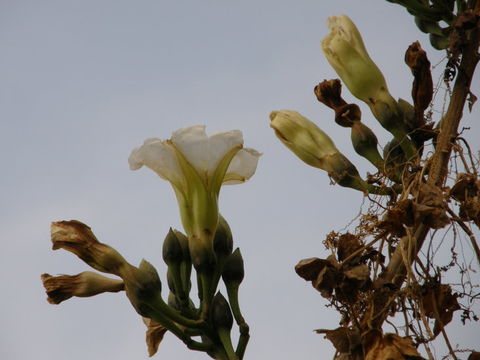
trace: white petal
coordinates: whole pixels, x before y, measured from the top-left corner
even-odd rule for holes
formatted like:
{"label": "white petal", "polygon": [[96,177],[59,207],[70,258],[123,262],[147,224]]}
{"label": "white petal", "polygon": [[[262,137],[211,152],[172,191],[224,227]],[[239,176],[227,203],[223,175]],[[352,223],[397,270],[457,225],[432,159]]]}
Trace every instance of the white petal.
{"label": "white petal", "polygon": [[249,148],[244,148],[239,151],[232,160],[226,174],[223,184],[227,185],[238,184],[246,181],[253,176],[256,170],[257,164],[259,158],[262,154],[253,149]]}
{"label": "white petal", "polygon": [[209,137],[205,134],[205,126],[198,125],[178,130],[172,134],[171,140],[178,150],[182,152],[185,157],[189,162],[197,171],[202,177],[209,178],[214,172],[222,158],[234,147],[241,147],[243,144],[243,137],[241,132],[237,130],[216,133]]}
{"label": "white petal", "polygon": [[133,150],[129,158],[130,170],[136,170],[144,165],[156,172],[159,176],[175,185],[180,186],[183,184],[183,176],[175,155],[170,147],[161,140],[156,138],[146,139],[143,145]]}
{"label": "white petal", "polygon": [[207,171],[209,162],[208,155],[208,138],[205,132],[205,126],[200,125],[179,129],[172,134],[171,141],[175,146],[184,156],[187,161],[196,169],[199,174],[203,174]]}

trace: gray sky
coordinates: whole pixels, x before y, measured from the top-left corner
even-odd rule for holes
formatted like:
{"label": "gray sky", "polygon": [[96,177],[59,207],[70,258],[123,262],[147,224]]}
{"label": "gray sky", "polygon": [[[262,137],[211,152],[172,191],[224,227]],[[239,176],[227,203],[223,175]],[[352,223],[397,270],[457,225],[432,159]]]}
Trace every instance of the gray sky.
{"label": "gray sky", "polygon": [[[255,176],[246,184],[222,188],[220,210],[233,228],[235,244],[241,248],[246,268],[246,278],[241,289],[241,305],[253,335],[247,351],[247,359],[308,359],[329,358],[333,352],[332,346],[312,329],[337,327],[337,313],[324,307],[325,300],[293,272],[293,267],[301,258],[327,255],[321,242],[329,231],[342,229],[359,212],[362,194],[330,184],[325,173],[299,162],[274,136],[267,119],[271,110],[295,109],[318,123],[333,139],[341,151],[364,173],[374,170],[350,148],[349,131],[335,125],[331,111],[316,101],[312,89],[319,81],[336,77],[320,51],[320,40],[327,34],[326,17],[347,13],[359,27],[371,55],[386,76],[392,96],[410,100],[411,73],[403,61],[404,51],[411,42],[419,39],[434,64],[443,55],[430,49],[427,38],[416,29],[412,19],[402,8],[380,0],[296,1],[166,0],[162,1],[90,0],[2,0],[0,4],[0,155],[4,168],[0,182],[0,236],[3,245],[0,254],[1,305],[0,358],[8,360],[41,359],[146,359],[145,327],[122,293],[85,299],[71,299],[56,307],[47,303],[39,274],[75,274],[88,268],[71,253],[51,250],[49,228],[51,220],[78,219],[90,225],[99,239],[118,249],[133,265],[145,258],[156,266],[164,281],[166,268],[161,258],[161,243],[170,226],[181,229],[177,205],[169,184],[148,170],[129,172],[127,160],[131,150],[149,137],[169,138],[173,130],[189,125],[206,124],[208,131],[239,129],[244,133],[245,145],[264,153]],[[173,335],[167,334],[155,358],[161,359],[207,359],[202,353],[189,352]],[[454,330],[454,339],[473,347],[479,325]],[[466,116],[472,148],[479,149],[478,104],[473,116]],[[361,103],[364,121],[384,140],[388,137]],[[477,75],[473,88],[478,96],[480,88]],[[354,101],[345,90],[347,100]]]}

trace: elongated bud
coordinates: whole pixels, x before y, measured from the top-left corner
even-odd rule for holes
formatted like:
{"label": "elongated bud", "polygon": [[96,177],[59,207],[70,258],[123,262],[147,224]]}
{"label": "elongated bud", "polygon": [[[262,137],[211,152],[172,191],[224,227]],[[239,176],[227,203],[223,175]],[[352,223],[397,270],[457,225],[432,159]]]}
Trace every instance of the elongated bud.
{"label": "elongated bud", "polygon": [[360,33],[355,25],[348,16],[344,15],[332,16],[328,18],[327,25],[331,31],[322,41],[322,49],[328,61],[343,81],[353,95],[366,103],[370,103],[374,99],[378,98],[381,92],[388,92],[385,78],[379,69],[369,56]]}
{"label": "elongated bud", "polygon": [[365,47],[362,37],[353,22],[345,15],[328,17],[328,25],[330,32],[322,41],[322,49],[328,61],[354,96],[368,104],[375,117],[383,127],[396,137],[409,159],[415,156],[415,150],[408,138],[395,101],[389,92],[384,76],[370,57]]}
{"label": "elongated bud", "polygon": [[213,326],[217,329],[226,329],[230,330],[233,325],[233,317],[228,302],[220,292],[218,292],[213,299],[211,306],[211,313],[210,315]]}
{"label": "elongated bud", "polygon": [[183,258],[183,253],[182,248],[176,233],[170,228],[168,233],[164,240],[163,247],[163,251],[162,253],[164,262],[168,265],[176,264],[181,262]]}
{"label": "elongated bud", "polygon": [[355,121],[352,126],[351,138],[353,146],[356,152],[360,155],[367,159],[379,169],[382,170],[383,168],[383,160],[378,150],[378,141],[375,135],[372,130],[359,121]]}
{"label": "elongated bud", "polygon": [[228,257],[223,269],[222,278],[226,284],[231,283],[239,284],[243,281],[244,275],[244,264],[242,255],[239,248],[238,248]]}
{"label": "elongated bud", "polygon": [[286,110],[280,111],[273,111],[270,115],[271,122],[270,126],[274,129],[275,133],[280,140],[303,161],[309,165],[315,167],[328,171],[330,170],[327,158],[339,152],[330,137],[319,128],[312,122],[296,111]]}
{"label": "elongated bud", "polygon": [[225,257],[231,254],[233,249],[233,237],[229,225],[222,215],[219,215],[219,220],[213,242],[214,244],[214,250],[218,258],[220,256]]}
{"label": "elongated bud", "polygon": [[73,253],[89,265],[97,270],[108,273],[119,275],[121,268],[128,264],[125,260],[116,250],[109,246],[99,242],[89,227],[77,220],[54,222],[51,225],[51,238],[54,250],[62,248]]}
{"label": "elongated bud", "polygon": [[156,302],[161,298],[161,283],[157,271],[150,263],[145,260],[142,260],[138,268],[130,265],[129,267],[122,272],[121,276],[124,281],[127,296],[135,309],[139,314],[145,317],[152,317],[152,310],[155,306]]}
{"label": "elongated bud", "polygon": [[391,176],[396,173],[400,178],[406,163],[406,158],[404,153],[401,147],[396,139],[394,138],[386,144],[383,151],[383,155],[387,172]]}
{"label": "elongated bud", "polygon": [[112,279],[90,271],[86,271],[76,275],[71,276],[67,275],[56,276],[52,276],[48,274],[42,274],[41,279],[48,296],[48,302],[52,304],[58,304],[72,297],[89,297],[108,292],[118,292],[124,290],[124,284],[122,280]]}

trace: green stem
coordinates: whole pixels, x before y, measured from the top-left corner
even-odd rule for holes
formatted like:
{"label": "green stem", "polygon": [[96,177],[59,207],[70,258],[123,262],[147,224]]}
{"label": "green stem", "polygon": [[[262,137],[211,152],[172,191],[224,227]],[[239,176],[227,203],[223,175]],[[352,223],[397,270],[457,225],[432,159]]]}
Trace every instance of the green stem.
{"label": "green stem", "polygon": [[239,360],[242,360],[244,356],[249,340],[250,336],[249,333],[249,328],[248,324],[244,323],[240,325],[240,334],[239,341],[237,345],[236,353],[237,355]]}
{"label": "green stem", "polygon": [[218,331],[217,332],[220,340],[227,355],[229,360],[238,360],[237,354],[235,353],[231,340],[230,334],[230,330],[225,328],[220,328],[216,330]]}

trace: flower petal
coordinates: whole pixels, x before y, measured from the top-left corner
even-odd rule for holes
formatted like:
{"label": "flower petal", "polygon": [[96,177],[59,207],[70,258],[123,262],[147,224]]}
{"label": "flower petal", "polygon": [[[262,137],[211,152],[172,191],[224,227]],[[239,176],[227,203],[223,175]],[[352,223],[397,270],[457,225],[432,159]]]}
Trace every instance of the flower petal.
{"label": "flower petal", "polygon": [[181,129],[176,131],[172,134],[171,141],[179,151],[183,154],[185,158],[195,169],[202,178],[208,181],[217,168],[220,162],[229,151],[234,148],[243,146],[243,137],[241,132],[237,130],[216,133],[209,137],[205,134],[205,126],[198,125]]}
{"label": "flower petal", "polygon": [[156,172],[162,178],[181,188],[184,183],[183,175],[172,148],[162,140],[155,138],[146,139],[143,145],[133,150],[129,158],[130,170],[136,170],[140,168],[144,165]]}
{"label": "flower petal", "polygon": [[262,154],[253,149],[249,148],[244,148],[237,152],[235,156],[232,160],[230,164],[226,174],[224,178],[223,184],[227,185],[238,184],[246,181],[253,176],[256,170],[257,164],[259,158]]}

